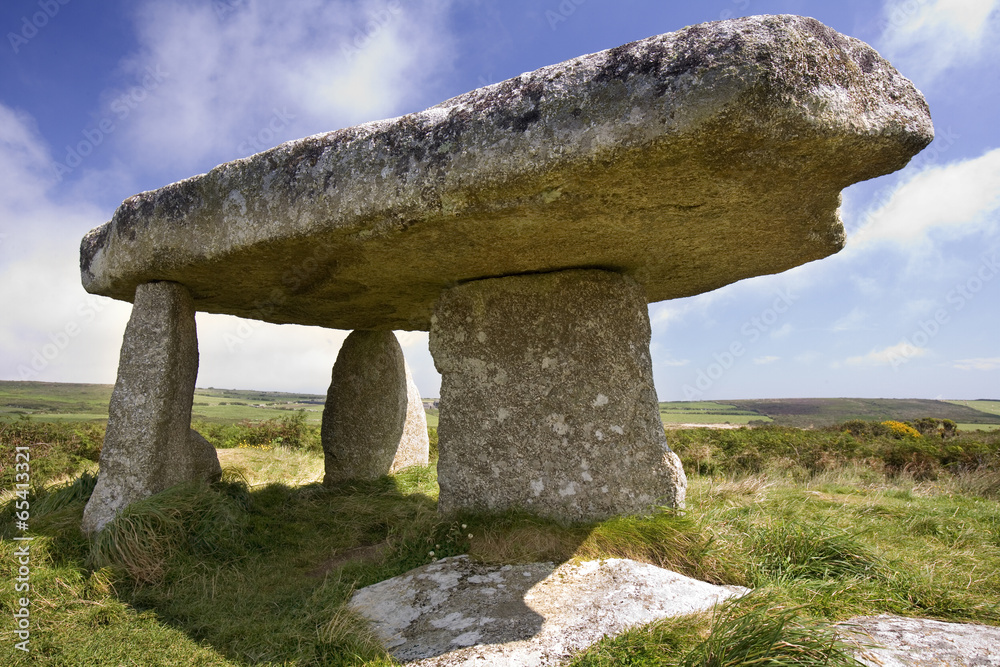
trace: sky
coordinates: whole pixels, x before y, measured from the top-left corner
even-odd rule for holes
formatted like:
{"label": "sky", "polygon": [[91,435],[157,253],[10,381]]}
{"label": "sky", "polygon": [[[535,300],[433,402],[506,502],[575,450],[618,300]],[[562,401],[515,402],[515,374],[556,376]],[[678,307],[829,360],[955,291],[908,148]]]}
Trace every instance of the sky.
{"label": "sky", "polygon": [[[417,111],[464,92],[571,58],[703,22],[756,14],[804,14],[872,45],[923,92],[931,109],[937,138],[904,169],[845,189],[841,211],[849,242],[839,254],[777,275],[748,279],[699,296],[650,304],[654,380],[660,400],[814,397],[1000,399],[1000,67],[1000,0],[768,1],[506,0],[6,0],[0,8],[0,294],[0,380],[112,383],[130,304],[85,293],[79,279],[79,241],[86,232],[110,219],[122,200],[296,138]],[[201,387],[325,393],[340,344],[349,332],[198,314]],[[424,332],[397,332],[422,396],[438,396],[440,385]]]}

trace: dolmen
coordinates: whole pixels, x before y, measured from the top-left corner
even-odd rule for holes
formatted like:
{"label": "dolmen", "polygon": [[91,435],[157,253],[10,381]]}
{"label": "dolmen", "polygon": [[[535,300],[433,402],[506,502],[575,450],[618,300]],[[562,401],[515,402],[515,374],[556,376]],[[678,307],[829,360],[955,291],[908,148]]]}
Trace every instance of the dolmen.
{"label": "dolmen", "polygon": [[425,111],[299,139],[124,201],[110,221],[87,234],[81,244],[81,278],[86,291],[134,303],[125,337],[98,483],[83,520],[86,532],[97,531],[126,505],[174,483],[219,475],[214,453],[189,427],[196,365],[195,310],[268,321],[353,330],[337,361],[322,423],[327,483],[381,475],[398,466],[427,462],[412,406],[420,406],[392,330],[430,331],[430,350],[441,376],[438,477],[440,511],[519,508],[564,520],[590,520],[684,503],[686,480],[678,458],[666,445],[651,370],[648,303],[703,293],[751,276],[776,273],[838,252],[846,240],[838,208],[843,187],[900,169],[934,138],[928,108],[920,92],[871,47],[808,18],[780,14],[705,23],[557,64],[455,97]]}

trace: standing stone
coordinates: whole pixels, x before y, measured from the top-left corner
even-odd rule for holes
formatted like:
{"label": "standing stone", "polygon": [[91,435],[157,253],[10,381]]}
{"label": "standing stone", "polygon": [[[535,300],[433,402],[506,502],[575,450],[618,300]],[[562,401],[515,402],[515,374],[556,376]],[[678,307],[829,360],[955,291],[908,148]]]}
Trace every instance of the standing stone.
{"label": "standing stone", "polygon": [[355,330],[344,341],[334,366],[322,421],[321,437],[325,455],[325,485],[351,479],[373,479],[411,465],[426,465],[428,461],[429,443],[425,417],[418,391],[412,380],[398,341],[392,331]]}
{"label": "standing stone", "polygon": [[99,531],[129,503],[143,499],[179,483],[201,479],[212,480],[220,478],[221,470],[214,448],[190,427],[192,403],[198,367],[198,353],[195,314],[192,298],[184,286],[171,282],[152,282],[136,287],[132,313],[124,334],[117,379],[110,402],[108,425],[101,454],[98,483],[84,511],[82,529],[89,534]]}
{"label": "standing stone", "polygon": [[404,360],[404,367],[406,379],[407,404],[406,415],[402,437],[390,470],[392,472],[411,466],[426,466],[429,462],[429,441],[426,414],[419,391],[414,381],[409,367]]}
{"label": "standing stone", "polygon": [[539,514],[573,520],[592,520],[625,513],[642,513],[654,505],[683,506],[687,482],[678,457],[668,448],[659,416],[649,353],[650,327],[643,287],[626,275],[600,270],[568,270],[559,272],[477,280],[445,290],[437,302],[431,322],[430,349],[442,378],[438,468],[439,510],[526,508]]}

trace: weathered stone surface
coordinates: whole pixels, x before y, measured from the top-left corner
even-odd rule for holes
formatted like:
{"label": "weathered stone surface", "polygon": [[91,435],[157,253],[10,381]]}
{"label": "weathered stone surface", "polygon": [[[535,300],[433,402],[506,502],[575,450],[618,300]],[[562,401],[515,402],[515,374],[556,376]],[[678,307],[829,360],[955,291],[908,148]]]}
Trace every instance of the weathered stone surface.
{"label": "weathered stone surface", "polygon": [[746,588],[714,586],[661,568],[624,559],[567,563],[556,568],[552,563],[494,566],[473,563],[465,556],[441,560],[355,592],[349,606],[372,621],[374,629],[395,658],[422,666],[532,667],[555,664],[604,637],[653,620],[704,611],[725,598],[745,592]]}
{"label": "weathered stone surface", "polygon": [[866,651],[857,657],[864,664],[873,667],[1000,667],[1000,628],[982,625],[950,623],[932,620],[882,615],[849,619],[847,623],[857,625],[862,634],[861,638],[882,647]]}
{"label": "weathered stone surface", "polygon": [[191,479],[203,479],[210,482],[220,481],[222,474],[221,464],[215,447],[204,437],[193,428],[189,430],[188,451],[190,458],[190,469]]}
{"label": "weathered stone surface", "polygon": [[401,469],[412,466],[426,466],[429,462],[429,441],[427,420],[419,390],[414,381],[408,365],[404,360],[404,367],[406,379],[407,406],[403,433],[390,472],[394,472]]}
{"label": "weathered stone surface", "polygon": [[757,16],[698,25],[548,67],[456,97],[426,111],[297,140],[125,201],[109,223],[88,233],[81,245],[81,274],[87,291],[132,301],[136,285],[157,279],[181,281],[193,292],[198,310],[345,329],[428,329],[432,307],[442,288],[485,277],[596,266],[626,273],[643,285],[650,302],[697,294],[743,278],[781,271],[838,251],[845,239],[837,208],[842,187],[901,168],[933,138],[929,112],[921,94],[870,47],[810,19],[793,16]]}
{"label": "weathered stone surface", "polygon": [[83,530],[88,533],[98,531],[130,502],[140,500],[181,482],[216,478],[222,473],[214,448],[190,427],[192,402],[198,366],[197,336],[192,299],[183,286],[168,281],[141,285],[137,289],[132,313],[124,334],[117,379],[109,407],[109,420],[101,455],[98,483],[84,511]]}
{"label": "weathered stone surface", "polygon": [[[335,363],[322,420],[321,437],[325,455],[325,484],[331,484],[350,479],[373,479],[410,465],[426,465],[428,460],[428,435],[421,400],[409,373],[401,348],[392,331],[358,331],[351,333],[344,342]],[[415,402],[421,408],[416,415],[410,405]]]}
{"label": "weathered stone surface", "polygon": [[513,506],[564,519],[585,520],[648,510],[652,505],[683,506],[686,482],[679,458],[668,448],[659,415],[649,353],[650,330],[646,301],[641,286],[628,276],[600,270],[572,270],[553,273],[486,279],[457,286],[443,293],[432,318],[430,346],[436,367],[442,375],[438,474],[440,511],[447,512],[462,508],[502,509]]}

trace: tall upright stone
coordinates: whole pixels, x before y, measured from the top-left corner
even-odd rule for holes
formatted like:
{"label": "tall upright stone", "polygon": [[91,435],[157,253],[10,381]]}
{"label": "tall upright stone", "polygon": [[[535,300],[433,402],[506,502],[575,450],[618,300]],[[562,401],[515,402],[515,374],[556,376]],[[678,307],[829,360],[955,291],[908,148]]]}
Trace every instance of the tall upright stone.
{"label": "tall upright stone", "polygon": [[623,513],[641,513],[656,505],[683,506],[687,481],[677,456],[668,448],[659,416],[649,352],[650,330],[645,293],[639,283],[625,275],[600,270],[569,270],[551,273],[485,279],[462,284],[442,293],[431,321],[430,344],[435,363],[442,375],[438,473],[440,510],[524,508],[561,519],[591,520]]}
{"label": "tall upright stone", "polygon": [[429,444],[425,417],[421,400],[409,372],[399,343],[392,331],[355,330],[344,341],[334,366],[322,421],[321,436],[325,457],[325,485],[352,479],[373,479],[412,465],[427,465]]}
{"label": "tall upright stone", "polygon": [[85,533],[98,532],[129,503],[148,497],[178,483],[200,479],[217,479],[222,472],[214,448],[190,427],[193,396],[198,367],[198,348],[193,300],[185,287],[174,282],[153,282],[137,286],[131,316],[125,331],[116,382],[109,406],[109,420],[100,459],[100,470],[97,485],[85,509],[82,526]]}

